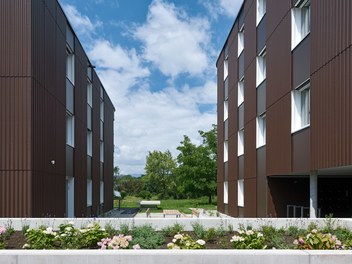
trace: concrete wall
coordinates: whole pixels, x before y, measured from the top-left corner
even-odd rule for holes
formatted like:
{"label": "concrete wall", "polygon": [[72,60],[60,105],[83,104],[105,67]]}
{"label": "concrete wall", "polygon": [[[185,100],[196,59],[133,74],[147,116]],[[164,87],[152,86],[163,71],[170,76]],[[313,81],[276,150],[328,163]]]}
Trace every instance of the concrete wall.
{"label": "concrete wall", "polygon": [[0,252],[0,264],[23,264],[46,263],[54,264],[59,263],[72,264],[105,263],[123,263],[128,264],[136,263],[153,264],[170,263],[214,264],[231,263],[236,264],[259,263],[263,264],[272,263],[282,263],[289,264],[293,263],[308,264],[341,263],[352,263],[352,251],[317,251],[295,250],[182,250],[118,250],[114,251],[90,250],[64,250],[60,251],[56,250],[4,250]]}

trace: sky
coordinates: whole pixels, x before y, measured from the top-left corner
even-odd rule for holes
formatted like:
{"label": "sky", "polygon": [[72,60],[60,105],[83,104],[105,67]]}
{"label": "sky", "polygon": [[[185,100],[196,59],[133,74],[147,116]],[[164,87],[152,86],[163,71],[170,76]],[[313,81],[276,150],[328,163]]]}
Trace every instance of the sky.
{"label": "sky", "polygon": [[114,128],[114,165],[119,166],[121,174],[143,175],[147,154],[154,150],[165,151],[169,149],[175,158],[178,154],[177,147],[183,139],[187,134],[196,145],[202,142],[198,130],[208,131],[217,121],[216,106],[217,94],[216,61],[236,17],[243,0],[58,0],[92,63],[96,66],[96,71],[116,109]]}

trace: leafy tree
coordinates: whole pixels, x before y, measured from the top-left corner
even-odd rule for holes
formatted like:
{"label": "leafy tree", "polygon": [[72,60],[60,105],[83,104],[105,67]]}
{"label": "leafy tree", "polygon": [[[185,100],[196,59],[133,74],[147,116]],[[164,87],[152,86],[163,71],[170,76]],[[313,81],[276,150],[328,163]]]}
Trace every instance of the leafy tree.
{"label": "leafy tree", "polygon": [[210,204],[212,200],[212,195],[214,195],[216,190],[216,166],[217,154],[216,143],[217,139],[216,132],[216,126],[213,124],[213,128],[209,131],[204,132],[199,130],[199,133],[203,139],[202,145],[197,146],[193,144],[188,136],[184,136],[184,139],[179,147],[177,148],[180,152],[177,158],[178,168],[177,166],[176,172],[179,185],[179,191],[182,191],[190,196],[200,197],[201,196],[208,196]]}
{"label": "leafy tree", "polygon": [[116,178],[115,183],[117,187],[118,185],[118,189],[121,193],[123,191],[129,194],[130,195],[138,195],[144,188],[144,182],[139,178],[134,177],[130,175],[120,175],[120,176]]}
{"label": "leafy tree", "polygon": [[167,151],[163,152],[159,151],[154,151],[150,152],[146,158],[146,164],[145,169],[146,175],[142,178],[146,183],[146,190],[150,191],[152,194],[156,194],[163,198],[169,196],[170,194],[173,178],[173,172],[176,166],[176,163],[173,158],[171,152],[167,150]]}

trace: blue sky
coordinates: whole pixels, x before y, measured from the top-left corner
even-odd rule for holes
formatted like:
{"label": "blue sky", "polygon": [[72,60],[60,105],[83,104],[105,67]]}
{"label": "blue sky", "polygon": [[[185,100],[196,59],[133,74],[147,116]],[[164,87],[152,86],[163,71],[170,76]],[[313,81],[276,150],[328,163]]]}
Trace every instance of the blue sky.
{"label": "blue sky", "polygon": [[209,130],[216,121],[216,60],[243,0],[59,0],[84,48],[94,65],[103,84],[116,108],[115,119],[115,165],[119,166],[122,174],[144,174],[145,159],[149,151],[158,150],[164,151],[169,149],[176,158],[177,152],[176,148],[187,134],[195,143],[201,143],[197,130]]}

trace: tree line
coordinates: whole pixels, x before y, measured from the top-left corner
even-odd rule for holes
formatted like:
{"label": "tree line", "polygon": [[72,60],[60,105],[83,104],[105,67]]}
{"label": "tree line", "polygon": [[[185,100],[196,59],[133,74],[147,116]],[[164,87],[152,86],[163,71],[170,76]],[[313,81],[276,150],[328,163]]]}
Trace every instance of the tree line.
{"label": "tree line", "polygon": [[194,144],[186,134],[177,149],[179,153],[175,159],[169,150],[164,152],[156,150],[149,152],[146,158],[145,174],[137,178],[130,175],[120,175],[118,166],[114,169],[115,176],[114,189],[120,191],[122,196],[129,195],[138,196],[149,200],[152,196],[156,196],[160,199],[174,198],[174,199],[197,198],[203,196],[207,196],[210,204],[212,201],[212,196],[216,194],[217,133],[216,125],[212,125],[212,128],[208,131],[198,131],[202,139],[202,143],[198,145]]}

